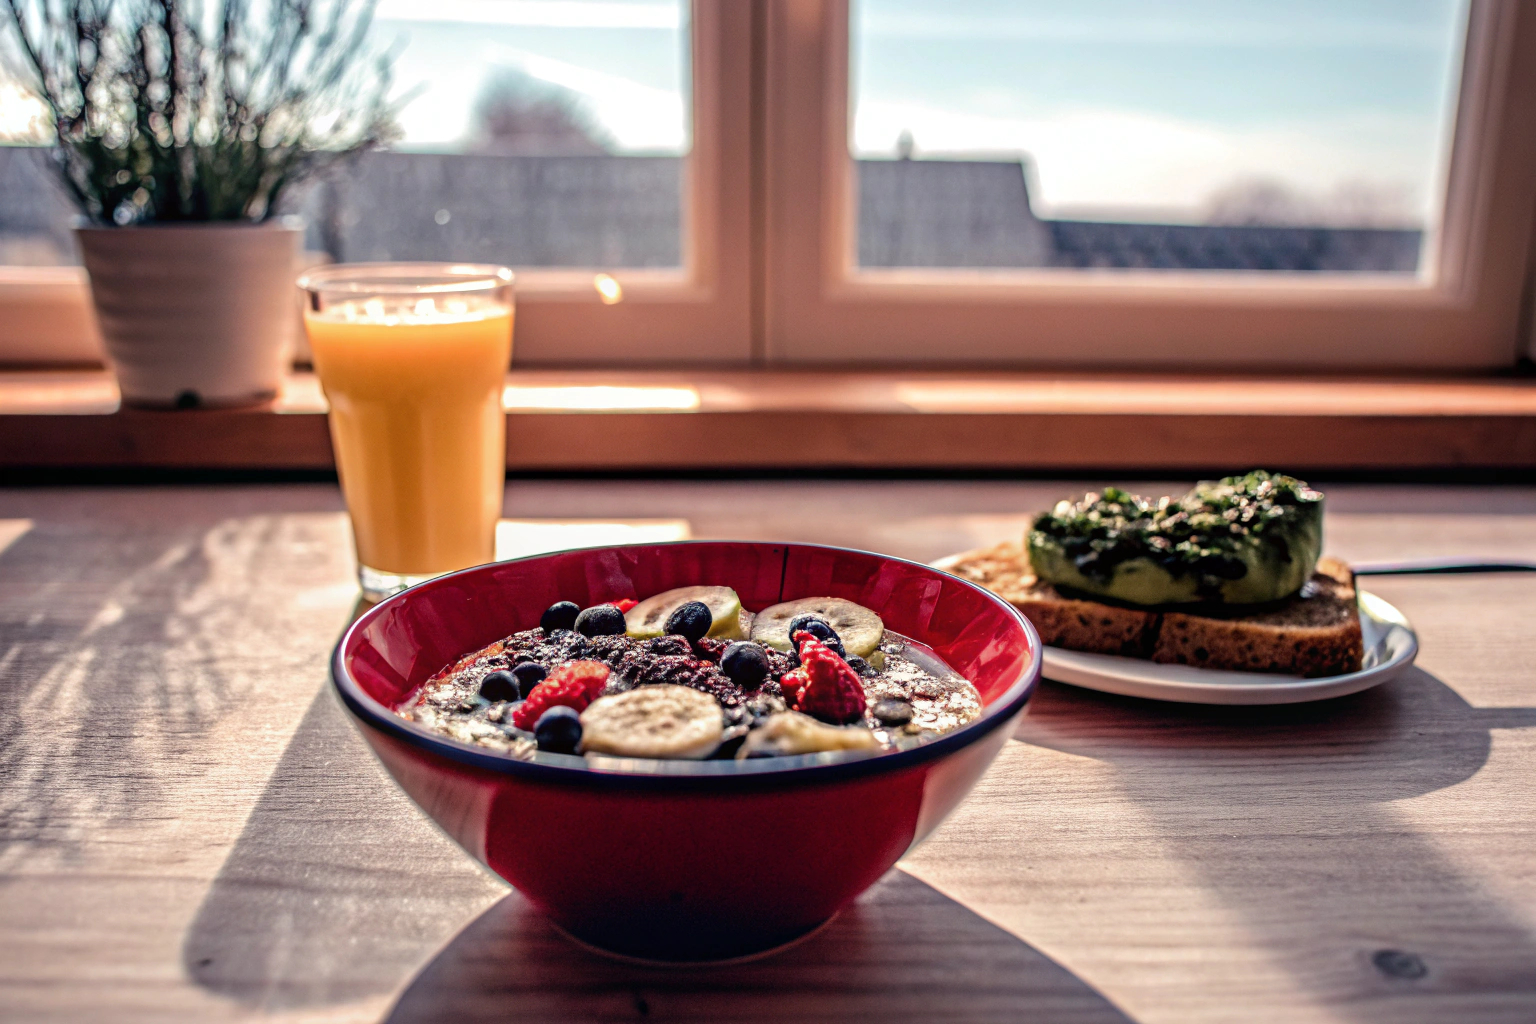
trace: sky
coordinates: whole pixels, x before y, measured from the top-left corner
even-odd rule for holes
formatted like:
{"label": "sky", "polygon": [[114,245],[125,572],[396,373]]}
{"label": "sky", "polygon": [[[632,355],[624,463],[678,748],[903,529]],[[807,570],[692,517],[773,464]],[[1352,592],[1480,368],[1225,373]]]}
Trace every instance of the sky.
{"label": "sky", "polygon": [[[1253,182],[1273,182],[1311,203],[1325,205],[1365,195],[1392,221],[1433,225],[1438,204],[1465,22],[1464,0],[1087,0],[1068,4],[1046,0],[854,0],[851,149],[864,157],[891,157],[903,132],[910,132],[918,157],[985,156],[1029,160],[1033,203],[1043,216],[1135,216],[1139,219],[1200,220],[1220,191]],[[403,114],[407,148],[453,148],[467,135],[473,98],[489,73],[508,65],[576,91],[621,152],[679,153],[687,150],[686,4],[667,0],[382,0],[379,36],[402,44],[397,80],[423,90]]]}
{"label": "sky", "polygon": [[374,31],[381,44],[399,47],[394,74],[400,88],[419,92],[400,114],[405,136],[400,148],[441,150],[461,147],[471,132],[474,103],[486,81],[503,68],[518,68],[536,78],[573,90],[620,153],[686,153],[690,134],[685,98],[688,92],[687,5],[679,0],[379,0]]}
{"label": "sky", "polygon": [[1412,214],[1429,219],[1437,203],[1464,34],[1465,9],[1461,0],[1085,0],[1068,4],[1035,0],[972,0],[939,6],[915,0],[855,0],[852,147],[862,155],[890,155],[902,131],[911,131],[916,156],[984,152],[1031,156],[1037,209],[1057,215],[1085,208],[1127,206],[1194,211],[1215,191],[1234,182],[1268,177],[1312,197],[1365,187],[1393,196]]}
{"label": "sky", "polygon": [[[1216,194],[1247,182],[1270,181],[1311,202],[1328,204],[1345,195],[1372,197],[1402,222],[1433,225],[1442,185],[1465,20],[1464,0],[930,0],[853,0],[850,148],[861,157],[893,157],[905,131],[918,157],[1028,159],[1034,207],[1044,215],[1199,221]],[[689,145],[686,0],[380,0],[374,30],[378,43],[396,48],[395,81],[415,96],[401,113],[405,150],[452,150],[466,145],[476,99],[487,80],[508,67],[572,90],[621,153],[684,153]],[[25,120],[20,100],[0,89],[0,127]]]}

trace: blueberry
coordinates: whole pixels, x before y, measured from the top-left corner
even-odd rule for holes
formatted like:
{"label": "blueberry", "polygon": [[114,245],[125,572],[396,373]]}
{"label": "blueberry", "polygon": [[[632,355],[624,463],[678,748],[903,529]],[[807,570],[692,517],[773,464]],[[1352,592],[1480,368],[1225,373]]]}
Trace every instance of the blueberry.
{"label": "blueberry", "polygon": [[480,697],[492,702],[499,702],[517,700],[521,694],[518,681],[512,672],[501,670],[490,673],[483,678],[479,690]]}
{"label": "blueberry", "polygon": [[515,665],[510,672],[517,682],[521,696],[526,699],[534,687],[546,677],[547,672],[543,665],[534,662],[526,662]]}
{"label": "blueberry", "polygon": [[762,685],[767,676],[769,668],[765,653],[758,644],[748,641],[738,641],[729,645],[722,654],[720,662],[721,670],[735,683],[744,689],[755,689]]}
{"label": "blueberry", "polygon": [[576,631],[590,638],[599,636],[624,634],[626,630],[626,622],[623,614],[613,604],[604,604],[587,608],[574,618],[574,627]]}
{"label": "blueberry", "polygon": [[889,698],[876,701],[871,710],[874,716],[883,724],[887,726],[896,726],[903,725],[911,721],[913,716],[913,709],[911,704],[903,700]]}
{"label": "blueberry", "polygon": [[690,601],[680,606],[669,615],[664,626],[664,634],[669,635],[680,635],[690,641],[697,641],[707,634],[713,622],[713,615],[708,606],[699,601]]}
{"label": "blueberry", "polygon": [[818,616],[810,614],[804,614],[793,617],[790,621],[788,629],[790,637],[799,632],[809,632],[819,640],[823,640],[837,635],[826,620]]}
{"label": "blueberry", "polygon": [[546,710],[539,718],[534,731],[538,749],[542,751],[574,755],[582,739],[582,729],[577,712],[571,708],[557,705]]}
{"label": "blueberry", "polygon": [[568,601],[560,601],[550,606],[541,617],[540,626],[547,634],[557,630],[569,630],[574,628],[580,611],[579,607],[575,603]]}
{"label": "blueberry", "polygon": [[807,614],[794,617],[790,622],[788,633],[792,643],[796,633],[805,632],[810,634],[840,656],[847,656],[839,636],[825,620],[817,616]]}

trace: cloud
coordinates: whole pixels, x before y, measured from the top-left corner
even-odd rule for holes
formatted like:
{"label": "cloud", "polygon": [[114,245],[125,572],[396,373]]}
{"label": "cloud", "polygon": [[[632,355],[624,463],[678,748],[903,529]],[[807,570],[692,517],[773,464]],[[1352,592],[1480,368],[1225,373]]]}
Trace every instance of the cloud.
{"label": "cloud", "polygon": [[680,29],[686,22],[680,3],[652,2],[628,3],[597,0],[429,0],[380,0],[374,16],[379,20],[422,22],[455,22],[507,26],[571,28]]}
{"label": "cloud", "polygon": [[690,145],[691,125],[684,96],[680,92],[649,86],[625,77],[492,43],[458,67],[437,69],[430,86],[400,113],[399,120],[405,134],[407,148],[452,146],[463,142],[471,129],[471,105],[464,98],[478,95],[486,80],[502,67],[514,67],[534,78],[580,93],[585,108],[612,143],[614,153],[684,153]]}
{"label": "cloud", "polygon": [[1183,210],[1196,217],[1213,192],[1235,180],[1259,177],[1280,181],[1303,192],[1329,192],[1349,182],[1378,182],[1405,190],[1413,207],[1433,219],[1432,187],[1437,181],[1438,140],[1426,137],[1423,122],[1405,118],[1351,117],[1309,121],[1303,126],[1268,126],[1236,131],[1169,117],[1108,109],[1070,111],[1033,119],[986,116],[918,105],[869,101],[858,104],[853,141],[859,155],[889,156],[902,130],[912,131],[919,156],[1030,156],[1039,190],[1033,198],[1038,212],[1052,215],[1075,208],[1144,208],[1166,212]]}
{"label": "cloud", "polygon": [[49,109],[35,94],[13,81],[0,78],[0,143],[9,144],[37,145],[46,144],[52,138],[52,128]]}
{"label": "cloud", "polygon": [[[1059,42],[1070,43],[1235,47],[1361,48],[1379,50],[1442,50],[1446,44],[1447,22],[1419,22],[1329,16],[1275,16],[1247,17],[1233,9],[1214,19],[1185,16],[1131,17],[1111,13],[1099,16],[1078,12],[1045,16],[884,11],[876,9],[858,16],[855,31],[862,35],[915,39],[961,39]],[[1448,23],[1459,29],[1463,16],[1459,3]]]}
{"label": "cloud", "polygon": [[678,152],[686,149],[689,142],[689,119],[681,93],[645,85],[623,77],[522,51],[498,47],[507,60],[531,76],[582,94],[590,111],[613,140],[617,151],[651,151]]}

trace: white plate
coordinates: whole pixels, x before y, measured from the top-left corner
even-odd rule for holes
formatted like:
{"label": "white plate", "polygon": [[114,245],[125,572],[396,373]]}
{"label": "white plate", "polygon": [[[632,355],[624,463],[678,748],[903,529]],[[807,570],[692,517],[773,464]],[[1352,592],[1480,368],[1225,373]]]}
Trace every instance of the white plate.
{"label": "white plate", "polygon": [[[1180,665],[1166,665],[1138,659],[1045,647],[1043,674],[1046,679],[1120,695],[1177,702],[1228,705],[1259,705],[1297,703],[1327,699],[1361,691],[1391,680],[1412,666],[1418,650],[1418,637],[1405,617],[1391,604],[1369,592],[1359,590],[1359,606],[1365,651],[1362,670],[1339,676],[1311,678],[1262,673],[1212,670]],[[957,559],[947,558],[932,564],[947,572]]]}
{"label": "white plate", "polygon": [[1049,679],[1115,694],[1178,702],[1232,705],[1254,705],[1296,703],[1326,699],[1362,691],[1390,680],[1412,666],[1418,650],[1417,637],[1407,620],[1393,605],[1367,591],[1358,592],[1365,653],[1362,670],[1340,676],[1309,678],[1261,673],[1211,670],[1179,665],[1167,665],[1118,656],[1087,653],[1048,647],[1044,650],[1044,676]]}

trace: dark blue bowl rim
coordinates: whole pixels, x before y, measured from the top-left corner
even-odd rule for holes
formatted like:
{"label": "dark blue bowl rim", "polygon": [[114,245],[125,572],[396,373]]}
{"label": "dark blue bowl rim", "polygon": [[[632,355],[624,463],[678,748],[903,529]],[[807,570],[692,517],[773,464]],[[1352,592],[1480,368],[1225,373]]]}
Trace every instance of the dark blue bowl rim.
{"label": "dark blue bowl rim", "polygon": [[[1041,677],[1043,653],[1040,639],[1033,625],[1011,603],[973,582],[916,561],[859,549],[829,545],[712,538],[565,549],[475,566],[429,580],[389,598],[363,613],[349,626],[335,646],[330,663],[330,681],[343,704],[359,721],[393,738],[464,765],[495,773],[519,776],[531,782],[632,790],[723,790],[768,788],[840,782],[914,767],[952,754],[1016,719],[1034,693]],[[974,722],[915,748],[857,758],[820,754],[749,761],[636,761],[635,765],[660,765],[662,770],[612,770],[589,766],[583,758],[544,754],[529,762],[443,737],[402,718],[364,692],[345,667],[343,655],[351,636],[405,594],[495,567],[576,552],[701,545],[709,544],[748,544],[790,549],[814,549],[857,554],[910,565],[950,579],[974,590],[1004,610],[1024,629],[1032,650],[1029,665]],[[604,759],[612,764],[626,760]]]}

